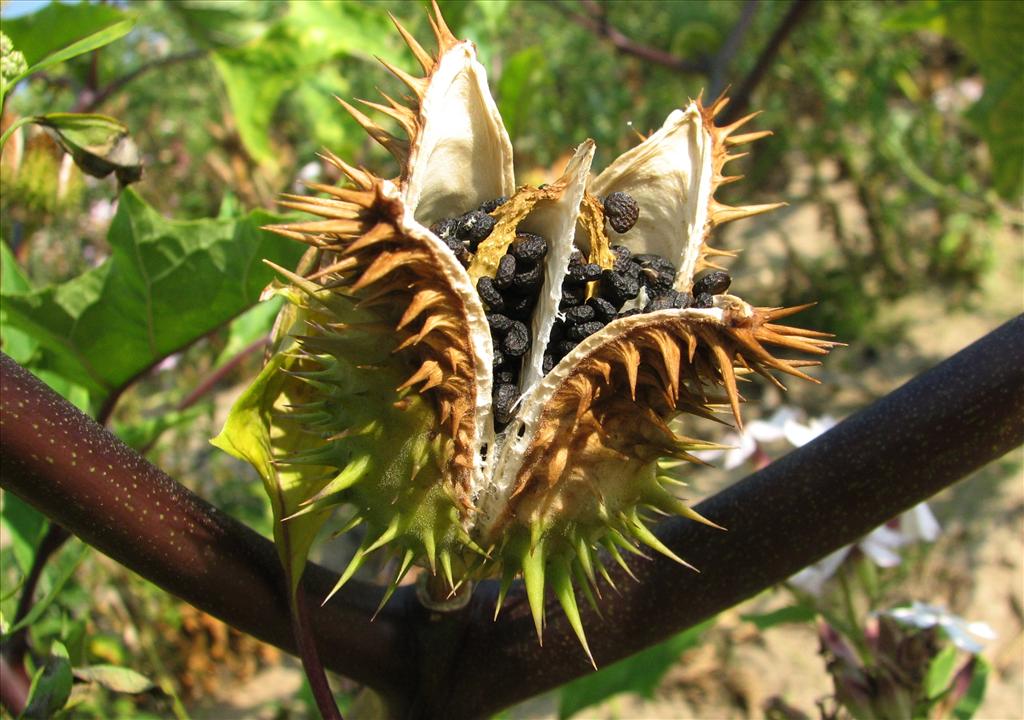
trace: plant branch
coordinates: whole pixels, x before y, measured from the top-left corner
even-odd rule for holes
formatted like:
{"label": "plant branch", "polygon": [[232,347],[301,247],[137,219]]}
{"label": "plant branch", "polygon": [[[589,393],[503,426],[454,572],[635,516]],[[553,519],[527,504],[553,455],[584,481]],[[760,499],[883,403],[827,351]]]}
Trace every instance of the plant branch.
{"label": "plant branch", "polygon": [[794,0],[758,57],[750,71],[731,95],[731,102],[722,113],[721,122],[727,124],[742,117],[746,113],[753,93],[761,81],[790,34],[803,19],[815,3],[810,0]]}
{"label": "plant branch", "polygon": [[[4,354],[0,356],[0,457],[0,484],[97,549],[171,593],[239,629],[295,654],[284,573],[273,544],[179,485]],[[313,612],[311,620],[328,667],[386,693],[394,693],[410,672],[405,645],[408,634],[400,612],[386,608],[373,623],[369,622],[383,589],[360,583],[349,583],[328,605]],[[306,571],[306,588],[313,598],[326,598],[338,575],[311,564]]]}
{"label": "plant branch", "polygon": [[184,398],[177,405],[175,410],[182,411],[188,409],[197,402],[220,382],[234,371],[251,354],[265,347],[270,343],[269,335],[255,340],[209,374]]}
{"label": "plant branch", "polygon": [[22,666],[10,664],[5,656],[0,655],[0,705],[8,711],[12,717],[18,718],[26,706],[30,687],[30,681]]}
{"label": "plant branch", "polygon": [[82,93],[75,104],[73,112],[93,112],[103,104],[109,97],[118,92],[127,85],[148,73],[171,65],[198,59],[205,56],[206,50],[198,49],[164,57],[142,65],[132,71],[113,80],[99,90],[88,90]]}
{"label": "plant branch", "polygon": [[[723,533],[680,519],[665,522],[656,530],[664,542],[703,571],[696,575],[661,557],[631,563],[639,583],[617,568],[612,574],[619,593],[604,586],[603,618],[581,603],[592,651],[604,666],[691,626],[779,582],[1024,442],[1024,316],[1020,316],[841,424],[823,436],[700,504],[697,511],[730,529]],[[196,606],[257,637],[294,653],[284,575],[272,544],[185,490],[110,435],[4,355],[1,360],[2,485],[121,563]],[[410,588],[400,588],[373,625],[369,621],[382,589],[352,582],[311,618],[326,667],[368,684],[404,704],[416,718],[483,716],[591,671],[566,618],[549,602],[543,647],[538,647],[522,587],[514,587],[498,622],[492,621],[496,582],[481,583],[465,609],[445,615],[423,611]],[[311,563],[306,570],[308,600],[325,597],[337,576]],[[425,670],[439,652],[453,661],[441,680]]]}
{"label": "plant branch", "polygon": [[560,0],[552,0],[553,6],[574,22],[598,37],[607,41],[621,53],[680,72],[693,73],[705,73],[708,69],[708,62],[705,57],[694,61],[682,58],[663,50],[640,43],[630,38],[613,25],[608,20],[604,7],[596,4],[589,4],[590,10],[588,14],[579,13]]}
{"label": "plant branch", "polygon": [[[698,505],[698,512],[729,529],[723,533],[680,518],[660,524],[657,534],[668,547],[701,570],[696,574],[661,556],[629,562],[640,582],[634,582],[617,566],[612,574],[618,593],[602,583],[602,618],[583,602],[579,604],[591,649],[599,666],[605,666],[694,625],[778,583],[827,554],[853,542],[896,515],[926,499],[1024,442],[1024,316],[1020,316],[840,424],[829,432]],[[464,613],[472,626],[462,639],[460,664],[452,670],[447,707],[434,709],[434,717],[459,718],[483,716],[588,673],[591,669],[566,619],[549,600],[543,647],[537,645],[530,611],[521,587],[506,602],[500,622],[491,622],[496,587],[490,583],[480,586]]]}
{"label": "plant branch", "polygon": [[709,89],[708,96],[712,98],[718,97],[725,87],[725,79],[728,69],[752,23],[759,4],[759,0],[746,0],[741,10],[739,18],[719,50],[710,61],[708,70],[709,80]]}
{"label": "plant branch", "polygon": [[333,697],[317,647],[316,638],[310,619],[309,604],[305,590],[300,587],[292,599],[292,623],[298,652],[312,693],[323,720],[343,720]]}
{"label": "plant branch", "polygon": [[[13,624],[16,624],[31,612],[36,588],[48,560],[64,543],[70,536],[69,532],[57,524],[50,522],[47,530],[34,554],[32,564],[23,584],[14,616]],[[17,631],[3,644],[2,653],[12,666],[21,667],[28,648],[27,636],[28,626]]]}

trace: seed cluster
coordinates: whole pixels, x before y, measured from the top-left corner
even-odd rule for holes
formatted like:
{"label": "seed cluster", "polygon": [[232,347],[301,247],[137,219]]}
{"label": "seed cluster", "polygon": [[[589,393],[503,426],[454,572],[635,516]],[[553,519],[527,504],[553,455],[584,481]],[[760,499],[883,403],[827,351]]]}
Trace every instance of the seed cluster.
{"label": "seed cluster", "polygon": [[[615,319],[672,308],[712,307],[713,296],[727,291],[732,279],[722,271],[708,272],[695,281],[691,294],[673,289],[677,269],[673,263],[657,254],[633,254],[624,245],[611,246],[615,263],[609,269],[588,261],[578,249],[572,251],[563,284],[559,310],[564,316],[554,322],[543,357],[543,371],[545,375],[581,342]],[[530,321],[544,281],[544,261],[549,249],[546,238],[527,232],[519,232],[499,261],[494,278],[484,276],[477,281],[477,293],[485,305],[494,349],[493,372],[493,404],[496,430],[500,431],[510,422],[520,396],[519,381],[523,359],[532,344]],[[490,214],[509,199],[500,196],[461,216],[443,219],[431,225],[431,231],[444,241],[463,265],[468,266],[481,242],[491,234],[497,222]],[[634,198],[618,191],[603,199],[605,218],[615,231],[622,234],[634,226],[640,211]],[[623,311],[625,304],[639,297],[645,290],[646,304]]]}
{"label": "seed cluster", "polygon": [[499,431],[511,420],[515,404],[519,398],[519,377],[522,361],[532,342],[529,323],[543,284],[544,274],[543,260],[548,251],[548,242],[539,235],[519,231],[506,253],[499,261],[495,278],[482,277],[477,284],[478,293],[490,311],[487,316],[494,347],[494,376],[493,403],[496,426]]}
{"label": "seed cluster", "polygon": [[[548,251],[548,242],[541,236],[525,232],[518,232],[505,255],[500,258],[494,278],[482,277],[477,282],[477,293],[486,306],[494,350],[494,369],[493,404],[497,429],[501,430],[512,418],[514,407],[520,396],[519,381],[523,356],[529,351],[532,341],[529,323],[544,280],[544,259]],[[431,230],[444,241],[463,265],[468,267],[481,242],[491,234],[497,221],[490,214],[509,199],[503,196],[483,203],[480,207],[461,216],[443,219],[431,226]]]}
{"label": "seed cluster", "polygon": [[430,230],[445,243],[464,267],[468,267],[474,253],[482,242],[490,235],[496,224],[496,219],[489,214],[507,201],[507,197],[503,196],[484,203],[478,208],[460,216],[442,219],[430,226]]}

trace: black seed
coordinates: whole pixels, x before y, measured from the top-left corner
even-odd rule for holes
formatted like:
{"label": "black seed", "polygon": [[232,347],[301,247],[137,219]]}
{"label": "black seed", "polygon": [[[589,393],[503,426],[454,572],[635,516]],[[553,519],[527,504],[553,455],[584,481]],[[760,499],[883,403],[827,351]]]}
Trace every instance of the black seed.
{"label": "black seed", "polygon": [[511,255],[506,254],[500,258],[494,280],[495,286],[502,290],[507,289],[512,286],[516,270],[516,259]]}
{"label": "black seed", "polygon": [[505,300],[496,288],[492,279],[488,277],[482,277],[477,284],[477,291],[482,300],[486,303],[493,312],[502,312],[505,308]]}
{"label": "black seed", "polygon": [[604,299],[597,297],[591,297],[587,302],[588,306],[592,307],[595,313],[595,319],[599,320],[606,323],[612,320],[615,316],[617,311],[614,305]]}
{"label": "black seed", "polygon": [[684,309],[690,307],[693,303],[693,297],[690,293],[682,292],[676,292],[673,299],[673,308],[680,309]]}
{"label": "black seed", "polygon": [[580,250],[574,248],[571,252],[568,265],[571,267],[584,264],[584,258]]}
{"label": "black seed", "polygon": [[579,342],[567,339],[565,340],[561,340],[555,343],[551,346],[552,354],[556,357],[560,359],[571,352]]}
{"label": "black seed", "polygon": [[643,308],[643,313],[655,312],[661,310],[670,309],[672,306],[672,298],[666,295],[650,299]]}
{"label": "black seed", "polygon": [[505,334],[511,327],[514,321],[505,315],[498,313],[490,313],[486,315],[489,326],[492,332],[500,334]]}
{"label": "black seed", "polygon": [[565,313],[565,319],[568,324],[573,325],[577,325],[595,320],[595,309],[588,305],[581,305],[572,308]]}
{"label": "black seed", "polygon": [[574,285],[563,284],[561,300],[558,309],[563,310],[583,304],[586,299],[586,285],[580,285],[576,286]]}
{"label": "black seed", "polygon": [[460,218],[457,230],[457,236],[461,239],[468,241],[471,249],[475,250],[478,245],[491,234],[496,223],[496,219],[485,213],[475,210],[467,213]]}
{"label": "black seed", "polygon": [[537,262],[547,254],[548,248],[547,240],[537,235],[526,233],[518,233],[515,239],[511,244],[508,252],[520,261],[527,262]]}
{"label": "black seed", "polygon": [[503,425],[508,423],[512,418],[515,403],[519,398],[519,391],[515,384],[509,383],[499,384],[494,393],[494,407],[495,419]]}
{"label": "black seed", "polygon": [[636,224],[639,214],[639,206],[635,199],[623,192],[613,192],[604,201],[604,214],[609,223],[616,232],[625,233]]}
{"label": "black seed", "polygon": [[468,266],[471,260],[471,256],[469,251],[461,241],[453,237],[445,237],[444,241],[448,247],[463,266]]}
{"label": "black seed", "polygon": [[513,372],[505,370],[505,371],[495,372],[494,379],[495,384],[506,384],[515,382],[516,376]]}
{"label": "black seed", "polygon": [[521,296],[512,296],[506,299],[505,304],[505,314],[514,319],[521,320],[529,320],[536,302],[536,296],[530,295],[523,295]]}
{"label": "black seed", "polygon": [[549,333],[548,344],[552,344],[565,338],[565,323],[561,320],[555,320]]}
{"label": "black seed", "polygon": [[725,292],[731,284],[731,278],[727,272],[721,271],[713,271],[704,275],[696,280],[693,286],[692,293],[698,298],[703,294],[717,295]]}
{"label": "black seed", "polygon": [[675,277],[674,272],[657,271],[653,269],[642,269],[639,275],[639,279],[642,285],[647,288],[650,296],[660,296],[671,292]]}
{"label": "black seed", "polygon": [[530,343],[530,334],[525,324],[519,321],[514,321],[501,343],[501,349],[506,356],[515,357],[520,357],[525,354],[529,347]]}
{"label": "black seed", "polygon": [[593,334],[601,330],[604,326],[600,321],[593,321],[568,327],[567,331],[568,339],[580,341]]}
{"label": "black seed", "polygon": [[557,363],[553,355],[549,352],[550,353],[544,353],[542,360],[542,373],[545,374],[549,373]]}
{"label": "black seed", "polygon": [[713,307],[713,296],[709,293],[704,293],[697,295],[691,307],[704,309]]}
{"label": "black seed", "polygon": [[668,292],[654,297],[646,304],[643,310],[645,313],[660,310],[685,308],[689,306],[692,299],[688,293],[682,293],[672,290]]}
{"label": "black seed", "polygon": [[496,371],[500,368],[505,365],[507,359],[501,351],[496,347],[494,349],[494,355],[492,363],[492,368]]}
{"label": "black seed", "polygon": [[630,310],[619,313],[616,317],[616,319],[624,318],[633,316],[643,313],[640,309],[635,308]]}
{"label": "black seed", "polygon": [[621,273],[626,272],[632,256],[631,252],[627,247],[620,245],[614,245],[609,248],[615,257],[613,269]]}
{"label": "black seed", "polygon": [[543,268],[539,265],[524,272],[515,273],[513,281],[513,288],[515,292],[520,293],[532,292],[538,290],[542,284],[543,276]]}
{"label": "black seed", "polygon": [[668,272],[674,275],[676,271],[676,267],[669,261],[660,255],[654,254],[637,254],[632,256],[632,261],[645,269],[652,269],[656,271]]}
{"label": "black seed", "polygon": [[459,222],[459,218],[443,218],[429,227],[432,232],[443,240],[452,237],[456,235]]}
{"label": "black seed", "polygon": [[570,266],[563,282],[572,285],[580,285],[592,281],[598,280],[601,276],[602,268],[598,265],[591,262],[586,264],[579,264]]}
{"label": "black seed", "polygon": [[491,213],[510,199],[506,196],[500,196],[500,197],[484,202],[478,209],[482,212],[487,213]]}
{"label": "black seed", "polygon": [[603,297],[617,307],[621,307],[624,302],[637,297],[640,287],[638,279],[624,275],[613,270],[603,270],[601,280],[601,293]]}
{"label": "black seed", "polygon": [[643,270],[639,265],[631,261],[626,263],[624,268],[621,272],[622,275],[632,278],[634,278],[640,281]]}

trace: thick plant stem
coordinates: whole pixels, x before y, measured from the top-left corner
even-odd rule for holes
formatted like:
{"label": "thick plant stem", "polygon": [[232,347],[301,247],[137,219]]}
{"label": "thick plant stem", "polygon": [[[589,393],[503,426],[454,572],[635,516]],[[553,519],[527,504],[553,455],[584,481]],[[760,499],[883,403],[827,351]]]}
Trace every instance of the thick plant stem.
{"label": "thick plant stem", "polygon": [[[5,354],[0,357],[0,455],[3,459],[0,484],[91,545],[171,593],[243,631],[293,653],[295,649],[284,573],[273,544],[188,491],[60,397]],[[324,608],[318,607],[337,577],[323,568],[309,566],[305,583],[317,607],[311,618],[327,666],[388,694],[410,671],[404,650],[405,634],[401,616],[384,610],[372,624],[369,620],[381,596],[381,589],[352,582]]]}
{"label": "thick plant stem", "polygon": [[[699,505],[698,512],[728,528],[726,533],[680,519],[663,523],[656,532],[666,545],[702,570],[697,575],[664,558],[632,560],[636,583],[618,568],[611,573],[619,592],[604,587],[603,617],[580,606],[596,662],[605,666],[695,624],[778,582],[1024,443],[1024,315],[1013,320],[810,443]],[[247,632],[294,652],[283,572],[272,544],[183,489],[88,419],[7,357],[1,356],[0,397],[2,484],[86,541],[171,592]],[[418,609],[414,590],[402,587],[373,624],[368,623],[382,591],[353,582],[312,617],[325,666],[384,692],[422,717],[481,717],[584,674],[591,669],[565,616],[549,607],[543,647],[538,647],[529,608],[521,588],[513,588],[498,622],[492,622],[497,583],[481,583],[468,606],[447,616]],[[315,603],[325,596],[337,576],[310,563],[306,568],[307,591]],[[441,677],[421,670],[435,652],[446,659]]]}
{"label": "thick plant stem", "polygon": [[[668,547],[701,570],[695,574],[658,555],[652,561],[630,558],[638,583],[618,569],[611,574],[620,592],[603,587],[602,617],[581,604],[590,645],[599,666],[605,666],[694,625],[783,580],[827,554],[856,540],[893,517],[1024,443],[1024,316],[1018,316],[972,345],[853,416],[813,442],[793,452],[696,506],[699,513],[729,529],[723,533],[683,519],[671,520],[659,526],[657,534]],[[489,624],[496,588],[482,584],[467,610],[474,619],[472,629],[464,635],[459,667],[453,669],[448,706],[434,714],[448,718],[481,717],[591,671],[566,618],[549,606],[542,648],[531,635],[533,621],[521,590],[507,600],[500,622]]]}

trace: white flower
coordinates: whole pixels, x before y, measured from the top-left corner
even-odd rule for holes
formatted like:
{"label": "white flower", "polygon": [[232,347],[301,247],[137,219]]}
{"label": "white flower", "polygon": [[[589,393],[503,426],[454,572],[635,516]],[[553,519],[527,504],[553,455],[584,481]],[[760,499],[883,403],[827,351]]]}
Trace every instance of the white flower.
{"label": "white flower", "polygon": [[941,532],[941,528],[937,520],[926,503],[921,503],[901,515],[899,519],[900,531],[909,542],[917,541],[934,542]]}
{"label": "white flower", "polygon": [[894,567],[900,563],[899,548],[919,541],[932,542],[937,538],[941,528],[927,504],[922,503],[900,515],[897,521],[898,530],[883,524],[874,530],[857,543],[840,549],[792,576],[788,582],[814,595],[820,595],[826,580],[833,575],[854,548],[858,548],[879,567]]}
{"label": "white flower", "polygon": [[905,624],[919,628],[940,627],[947,635],[956,647],[974,654],[980,653],[984,647],[981,641],[991,641],[997,639],[997,634],[987,623],[968,621],[940,607],[915,601],[908,607],[898,607],[883,613]]}
{"label": "white flower", "polygon": [[800,424],[794,419],[790,419],[785,422],[783,429],[786,440],[796,447],[802,447],[826,432],[837,424],[837,420],[828,414],[819,417],[810,419],[807,425]]}

